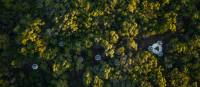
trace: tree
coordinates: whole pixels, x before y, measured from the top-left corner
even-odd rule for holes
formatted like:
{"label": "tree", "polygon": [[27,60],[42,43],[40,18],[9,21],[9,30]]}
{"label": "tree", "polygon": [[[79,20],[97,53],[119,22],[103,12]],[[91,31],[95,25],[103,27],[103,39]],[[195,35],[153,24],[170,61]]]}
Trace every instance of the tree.
{"label": "tree", "polygon": [[135,9],[136,11],[137,5],[137,1],[135,0],[130,0],[130,1],[127,8],[128,10],[129,11],[133,13],[134,13]]}
{"label": "tree", "polygon": [[92,82],[93,78],[92,79],[92,74],[88,69],[84,74],[83,78],[83,82],[85,86],[90,86]]}
{"label": "tree", "polygon": [[103,80],[102,80],[97,76],[95,76],[94,79],[93,87],[103,87]]}

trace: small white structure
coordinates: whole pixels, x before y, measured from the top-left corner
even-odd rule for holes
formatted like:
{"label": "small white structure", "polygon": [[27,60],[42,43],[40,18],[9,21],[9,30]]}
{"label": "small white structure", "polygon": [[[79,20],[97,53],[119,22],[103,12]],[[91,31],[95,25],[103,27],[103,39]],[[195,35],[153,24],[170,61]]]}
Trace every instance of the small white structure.
{"label": "small white structure", "polygon": [[84,61],[83,57],[79,57],[78,60],[82,63]]}
{"label": "small white structure", "polygon": [[51,29],[47,29],[46,32],[48,35],[51,35],[52,33]]}
{"label": "small white structure", "polygon": [[64,43],[65,42],[61,41],[57,44],[61,47],[64,47]]}
{"label": "small white structure", "polygon": [[102,56],[98,54],[95,56],[95,60],[99,61],[99,60],[103,59],[100,57]]}
{"label": "small white structure", "polygon": [[58,32],[53,33],[56,35],[58,35]]}
{"label": "small white structure", "polygon": [[33,70],[37,70],[38,69],[38,65],[36,64],[32,64],[32,68]]}
{"label": "small white structure", "polygon": [[157,42],[153,44],[153,45],[148,47],[149,50],[155,54],[161,57],[162,55],[163,57],[163,52],[162,43],[163,45],[162,41],[157,41]]}

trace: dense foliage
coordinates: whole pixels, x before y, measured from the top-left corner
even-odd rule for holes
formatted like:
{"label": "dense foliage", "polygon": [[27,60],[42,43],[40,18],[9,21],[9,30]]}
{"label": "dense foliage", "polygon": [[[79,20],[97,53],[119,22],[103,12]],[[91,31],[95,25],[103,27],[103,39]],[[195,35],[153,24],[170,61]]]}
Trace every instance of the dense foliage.
{"label": "dense foliage", "polygon": [[[84,87],[167,87],[200,87],[200,0],[0,0],[0,87]],[[158,40],[164,41],[164,56],[160,57],[147,50],[147,47],[152,44]],[[34,71],[31,67],[32,64],[38,64],[38,69]],[[97,61],[94,56],[97,55],[101,55],[102,59]]]}

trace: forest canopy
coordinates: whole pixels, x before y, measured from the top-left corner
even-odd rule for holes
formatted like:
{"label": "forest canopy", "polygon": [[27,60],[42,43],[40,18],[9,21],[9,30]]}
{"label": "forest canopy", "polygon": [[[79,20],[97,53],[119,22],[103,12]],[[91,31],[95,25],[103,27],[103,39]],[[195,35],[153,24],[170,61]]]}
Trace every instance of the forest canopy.
{"label": "forest canopy", "polygon": [[[200,0],[0,0],[0,87],[199,87],[200,85],[200,5]],[[147,48],[158,41],[162,41],[162,48],[163,56],[158,56]]]}

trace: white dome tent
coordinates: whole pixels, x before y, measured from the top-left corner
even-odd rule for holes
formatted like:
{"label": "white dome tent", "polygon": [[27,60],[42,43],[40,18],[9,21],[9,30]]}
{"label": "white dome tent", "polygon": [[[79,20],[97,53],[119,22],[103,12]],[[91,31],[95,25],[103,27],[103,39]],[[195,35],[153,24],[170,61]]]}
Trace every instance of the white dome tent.
{"label": "white dome tent", "polygon": [[32,68],[33,70],[37,70],[38,69],[38,65],[36,64],[32,64]]}
{"label": "white dome tent", "polygon": [[101,60],[101,55],[97,54],[95,57],[96,62],[97,61]]}
{"label": "white dome tent", "polygon": [[162,41],[157,41],[157,42],[153,44],[153,45],[148,47],[149,50],[155,54],[161,57],[162,55],[163,57],[163,52],[162,43],[163,45]]}
{"label": "white dome tent", "polygon": [[64,41],[60,41],[58,44],[60,47],[64,47],[65,44]]}

